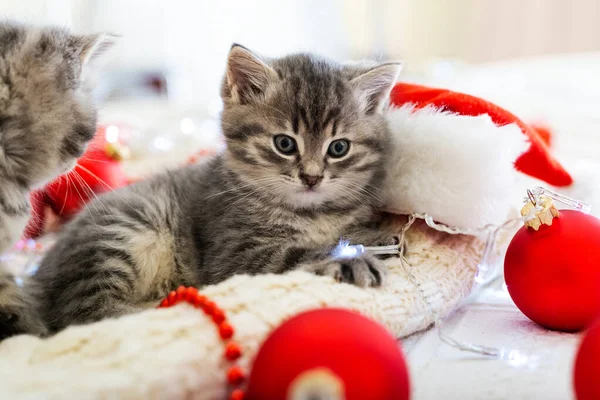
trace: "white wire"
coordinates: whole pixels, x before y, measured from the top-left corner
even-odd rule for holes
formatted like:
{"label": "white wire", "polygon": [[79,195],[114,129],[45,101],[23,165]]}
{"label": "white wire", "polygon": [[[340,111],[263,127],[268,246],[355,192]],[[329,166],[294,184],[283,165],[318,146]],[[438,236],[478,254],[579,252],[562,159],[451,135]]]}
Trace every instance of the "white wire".
{"label": "white wire", "polygon": [[[578,200],[565,196],[541,187],[537,187],[532,191],[534,207],[534,211],[528,215],[510,219],[500,225],[487,225],[478,229],[462,229],[435,222],[432,216],[424,213],[417,213],[410,215],[409,220],[401,230],[399,248],[399,255],[402,267],[413,285],[419,289],[422,299],[426,306],[437,332],[440,341],[461,351],[466,351],[497,359],[505,360],[514,365],[522,365],[530,362],[530,357],[515,349],[490,347],[457,340],[446,334],[443,329],[443,323],[439,314],[435,312],[420,284],[412,272],[412,267],[405,257],[406,239],[406,233],[417,219],[423,219],[428,227],[451,235],[461,234],[479,237],[485,234],[485,246],[478,265],[478,272],[475,279],[479,284],[478,277],[489,270],[491,264],[497,237],[500,231],[516,228],[519,223],[526,222],[536,217],[535,212],[541,209],[539,199],[540,195],[545,195],[557,201],[583,212],[589,213],[592,207]],[[531,201],[528,197],[525,201]]]}

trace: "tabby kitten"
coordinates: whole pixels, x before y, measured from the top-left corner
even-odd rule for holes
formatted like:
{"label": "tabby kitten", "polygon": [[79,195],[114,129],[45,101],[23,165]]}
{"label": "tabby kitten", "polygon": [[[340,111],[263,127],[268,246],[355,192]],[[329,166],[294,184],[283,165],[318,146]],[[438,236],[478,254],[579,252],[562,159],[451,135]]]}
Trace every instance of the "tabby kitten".
{"label": "tabby kitten", "polygon": [[[72,35],[61,29],[40,29],[28,27],[15,23],[0,21],[0,255],[18,240],[29,218],[29,193],[60,174],[69,171],[75,164],[76,158],[81,155],[96,129],[96,112],[92,101],[89,68],[93,59],[111,44],[111,37],[106,35],[80,36]],[[24,331],[42,332],[44,328],[29,306],[26,295],[16,284],[13,276],[0,265],[0,337]]]}
{"label": "tabby kitten", "polygon": [[204,163],[169,172],[106,195],[93,203],[64,230],[33,278],[31,289],[39,290],[39,312],[51,333],[74,323],[79,324],[133,312],[152,305],[179,285],[199,286],[216,283],[236,274],[280,273],[300,269],[364,287],[381,285],[385,277],[385,269],[381,261],[367,255],[354,258],[335,258],[331,252],[341,238],[370,245],[394,243],[394,238],[378,229],[379,194],[390,147],[389,132],[381,112],[399,72],[399,64],[344,66],[305,54],[269,60],[257,56],[242,46],[234,45],[230,52],[221,94],[224,104],[222,127],[227,144],[225,152]]}

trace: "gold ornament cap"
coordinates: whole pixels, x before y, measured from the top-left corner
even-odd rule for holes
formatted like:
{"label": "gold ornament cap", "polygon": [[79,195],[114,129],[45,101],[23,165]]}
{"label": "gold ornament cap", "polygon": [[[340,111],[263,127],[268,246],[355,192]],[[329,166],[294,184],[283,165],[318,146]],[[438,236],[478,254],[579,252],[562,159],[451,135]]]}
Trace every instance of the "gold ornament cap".
{"label": "gold ornament cap", "polygon": [[541,195],[536,198],[531,191],[528,190],[528,200],[521,210],[521,214],[525,219],[525,226],[533,229],[536,231],[543,225],[551,226],[554,218],[560,217],[560,213],[549,196]]}
{"label": "gold ornament cap", "polygon": [[105,151],[108,157],[116,161],[121,161],[126,160],[130,158],[130,152],[128,147],[117,142],[118,143],[107,143],[106,148],[105,146]]}
{"label": "gold ornament cap", "polygon": [[313,399],[334,400],[342,400],[346,398],[343,381],[337,375],[327,368],[315,368],[302,373],[292,381],[285,400],[309,400]]}

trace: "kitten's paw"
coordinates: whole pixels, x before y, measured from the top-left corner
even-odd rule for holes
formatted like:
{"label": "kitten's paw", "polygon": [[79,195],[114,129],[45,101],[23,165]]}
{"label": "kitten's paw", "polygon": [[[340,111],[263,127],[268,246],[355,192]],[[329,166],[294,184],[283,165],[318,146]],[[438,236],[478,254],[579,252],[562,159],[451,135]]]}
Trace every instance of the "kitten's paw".
{"label": "kitten's paw", "polygon": [[399,245],[400,241],[400,237],[397,235],[393,235],[383,234],[375,241],[374,246],[382,246]]}
{"label": "kitten's paw", "polygon": [[17,285],[12,275],[0,269],[0,341],[9,337],[25,333],[37,335],[45,335],[47,331],[41,319],[37,313],[32,299],[26,295],[22,288]]}
{"label": "kitten's paw", "polygon": [[6,309],[0,309],[0,341],[1,341],[9,337],[24,333],[27,333],[22,328],[19,323],[19,315],[14,310]]}
{"label": "kitten's paw", "polygon": [[331,276],[339,282],[354,284],[360,287],[378,287],[384,284],[387,274],[387,270],[384,264],[375,257],[366,254],[359,257],[338,259],[334,258],[330,258],[317,262],[300,266],[300,268],[306,271],[312,272],[318,275]]}
{"label": "kitten's paw", "polygon": [[398,245],[400,241],[399,235],[395,235],[385,231],[376,229],[368,229],[359,230],[350,234],[344,238],[349,240],[353,244],[361,244],[365,246],[379,246]]}
{"label": "kitten's paw", "polygon": [[1,341],[9,337],[21,334],[30,334],[38,336],[43,336],[47,334],[47,330],[36,315],[32,314],[30,309],[19,307],[8,307],[0,305],[0,341]]}

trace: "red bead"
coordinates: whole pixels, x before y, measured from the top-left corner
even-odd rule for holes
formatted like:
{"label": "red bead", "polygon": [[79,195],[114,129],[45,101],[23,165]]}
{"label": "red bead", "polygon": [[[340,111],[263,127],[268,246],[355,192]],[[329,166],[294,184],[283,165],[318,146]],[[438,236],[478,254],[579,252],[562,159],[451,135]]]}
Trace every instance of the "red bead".
{"label": "red bead", "polygon": [[239,389],[236,389],[232,391],[230,395],[230,400],[243,400],[245,397],[245,393],[243,390]]}
{"label": "red bead", "polygon": [[237,342],[231,341],[227,343],[225,353],[225,357],[230,361],[234,361],[240,357],[242,353],[240,345]]}
{"label": "red bead", "polygon": [[207,300],[202,306],[204,312],[208,315],[212,316],[214,312],[216,305],[215,303],[209,300]]}
{"label": "red bead", "polygon": [[180,301],[184,300],[184,297],[186,293],[187,288],[183,286],[179,286],[176,291],[176,297],[177,301]]}
{"label": "red bead", "polygon": [[188,287],[187,289],[184,297],[186,301],[192,304],[193,304],[193,300],[195,299],[198,294],[198,289],[194,287]]}
{"label": "red bead", "polygon": [[232,337],[234,333],[234,328],[227,321],[223,321],[219,326],[219,333],[221,338],[225,340],[226,339],[228,339]]}
{"label": "red bead", "polygon": [[241,367],[235,365],[231,367],[230,367],[227,373],[227,377],[229,384],[234,385],[238,385],[243,382],[245,378],[245,374]]}
{"label": "red bead", "polygon": [[193,299],[192,303],[194,306],[204,308],[205,303],[207,302],[207,298],[204,296],[200,294],[199,294]]}
{"label": "red bead", "polygon": [[171,291],[167,297],[167,298],[169,305],[169,306],[174,304],[176,300],[176,293],[175,291]]}
{"label": "red bead", "polygon": [[217,307],[216,307],[212,315],[212,318],[215,324],[221,324],[225,319],[225,312],[221,309]]}
{"label": "red bead", "polygon": [[168,299],[164,298],[166,299],[161,300],[163,301],[161,302],[159,307],[168,307],[169,305]]}

